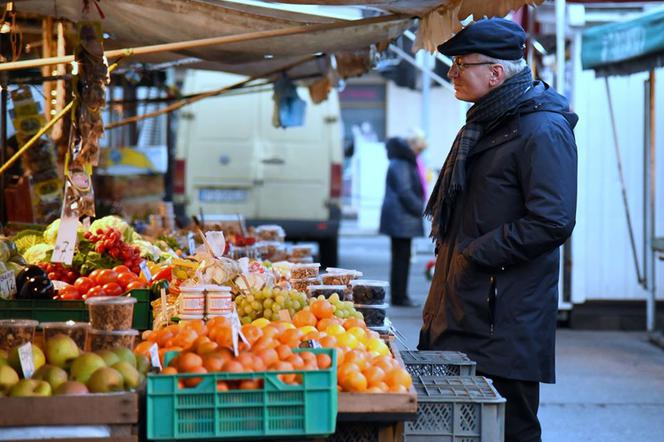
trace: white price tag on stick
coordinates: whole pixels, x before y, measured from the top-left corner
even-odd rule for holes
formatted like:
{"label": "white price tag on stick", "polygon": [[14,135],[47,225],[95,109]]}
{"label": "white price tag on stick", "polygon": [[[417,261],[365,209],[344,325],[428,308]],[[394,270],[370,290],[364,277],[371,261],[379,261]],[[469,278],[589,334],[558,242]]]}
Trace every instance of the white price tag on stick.
{"label": "white price tag on stick", "polygon": [[192,256],[196,254],[196,245],[193,232],[189,232],[187,235],[188,245],[189,251],[189,255],[193,255]]}
{"label": "white price tag on stick", "polygon": [[16,287],[16,282],[14,273],[12,271],[8,271],[0,274],[0,299],[13,299],[17,292]]}
{"label": "white price tag on stick", "polygon": [[35,367],[33,357],[32,344],[28,342],[28,343],[21,345],[18,350],[19,359],[24,378],[27,379],[31,378],[35,371]]}
{"label": "white price tag on stick", "polygon": [[157,368],[158,368],[161,372],[162,368],[161,362],[159,356],[159,350],[158,346],[155,342],[150,348],[149,353],[150,351],[150,359],[152,367]]}
{"label": "white price tag on stick", "polygon": [[143,260],[139,265],[140,268],[146,279],[148,283],[152,281],[152,276],[150,271],[145,260]]}
{"label": "white price tag on stick", "polygon": [[51,262],[56,263],[63,263],[67,265],[71,265],[73,258],[77,241],[77,235],[78,221],[77,217],[64,215],[61,219],[56,239],[56,243],[52,255]]}

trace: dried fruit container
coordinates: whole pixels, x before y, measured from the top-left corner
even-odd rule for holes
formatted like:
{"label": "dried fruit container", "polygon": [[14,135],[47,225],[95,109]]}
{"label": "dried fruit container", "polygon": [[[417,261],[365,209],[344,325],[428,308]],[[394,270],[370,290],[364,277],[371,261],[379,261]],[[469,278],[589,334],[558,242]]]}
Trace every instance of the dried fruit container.
{"label": "dried fruit container", "polygon": [[281,226],[277,225],[261,225],[256,228],[255,233],[258,239],[262,241],[275,241],[284,242],[285,238],[285,232]]}
{"label": "dried fruit container", "polygon": [[291,267],[291,278],[294,279],[317,278],[319,274],[320,263],[311,263],[309,264],[293,264]]}
{"label": "dried fruit container", "polygon": [[125,296],[117,297],[97,297],[89,298],[85,301],[89,311],[90,321],[92,328],[98,330],[126,330],[131,328],[133,320],[134,305],[136,302],[136,298]]}
{"label": "dried fruit container", "polygon": [[33,341],[34,336],[38,321],[26,319],[8,319],[4,320],[0,320],[0,349],[9,350],[14,347],[20,345]]}
{"label": "dried fruit container", "polygon": [[102,330],[90,329],[88,333],[89,351],[96,351],[106,349],[110,349],[118,347],[123,347],[133,349],[136,337],[139,333],[138,331],[133,329],[125,330]]}
{"label": "dried fruit container", "polygon": [[390,284],[384,281],[364,280],[355,280],[350,282],[352,289],[353,302],[362,305],[373,305],[384,304],[386,300],[386,290],[389,285]]}
{"label": "dried fruit container", "polygon": [[349,285],[352,281],[362,277],[364,273],[354,270],[345,269],[337,268],[327,268],[325,274],[321,275],[324,284],[334,285],[339,284]]}
{"label": "dried fruit container", "polygon": [[314,285],[320,285],[321,281],[319,277],[313,277],[315,278],[292,279],[290,281],[291,286],[293,289],[304,293],[308,293],[308,287]]}
{"label": "dried fruit container", "polygon": [[72,338],[76,343],[79,348],[83,349],[85,346],[88,330],[90,329],[90,324],[85,322],[65,321],[67,322],[43,322],[39,324],[40,328],[42,329],[45,341],[59,334],[63,334]]}
{"label": "dried fruit container", "polygon": [[345,297],[345,292],[347,288],[345,285],[308,285],[308,291],[309,297],[317,298],[319,296],[323,296],[327,299],[336,293],[342,301]]}
{"label": "dried fruit container", "polygon": [[375,327],[382,328],[387,327],[386,318],[387,320],[387,310],[390,304],[371,305],[367,305],[359,304],[355,303],[354,306],[356,310],[362,314],[367,327]]}

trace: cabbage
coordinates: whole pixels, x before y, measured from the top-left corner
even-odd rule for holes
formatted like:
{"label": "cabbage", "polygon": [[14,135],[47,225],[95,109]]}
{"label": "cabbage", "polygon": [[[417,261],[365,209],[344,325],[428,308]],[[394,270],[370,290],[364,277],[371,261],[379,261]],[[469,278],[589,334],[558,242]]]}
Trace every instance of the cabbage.
{"label": "cabbage", "polygon": [[151,261],[158,262],[162,253],[161,249],[160,249],[154,245],[147,241],[141,240],[137,240],[131,244],[139,248],[141,257],[146,258]]}
{"label": "cabbage", "polygon": [[[46,229],[43,234],[44,241],[49,244],[54,246],[56,242],[58,232],[60,225],[60,219],[55,219]],[[83,226],[80,222],[77,222],[77,236],[79,240],[83,237],[85,230]]]}
{"label": "cabbage", "polygon": [[96,233],[98,229],[112,228],[121,232],[125,242],[130,243],[134,242],[136,240],[140,240],[141,238],[128,223],[119,217],[117,216],[111,215],[95,220],[90,226],[90,232]]}
{"label": "cabbage", "polygon": [[32,246],[23,254],[24,259],[30,264],[36,264],[42,262],[48,262],[51,257],[54,246],[50,244],[39,243]]}

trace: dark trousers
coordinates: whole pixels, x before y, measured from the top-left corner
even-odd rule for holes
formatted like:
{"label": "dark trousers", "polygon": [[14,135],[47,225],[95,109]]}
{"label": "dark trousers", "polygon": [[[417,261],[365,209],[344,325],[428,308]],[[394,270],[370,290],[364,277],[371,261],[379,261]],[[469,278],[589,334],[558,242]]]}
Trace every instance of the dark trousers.
{"label": "dark trousers", "polygon": [[391,297],[392,303],[399,303],[409,298],[407,292],[411,253],[411,238],[401,238],[391,237],[391,270],[390,275]]}
{"label": "dark trousers", "polygon": [[537,414],[539,403],[539,382],[520,381],[502,378],[490,375],[482,374],[477,374],[491,379],[496,390],[507,400],[506,404],[505,421],[505,442],[541,442],[541,429]]}

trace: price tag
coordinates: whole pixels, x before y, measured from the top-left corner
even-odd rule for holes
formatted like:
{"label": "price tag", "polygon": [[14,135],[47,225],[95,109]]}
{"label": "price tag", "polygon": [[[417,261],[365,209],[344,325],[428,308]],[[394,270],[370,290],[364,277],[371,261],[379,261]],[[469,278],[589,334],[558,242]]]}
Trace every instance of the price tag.
{"label": "price tag", "polygon": [[29,379],[34,374],[35,370],[34,360],[33,359],[32,344],[28,342],[28,343],[21,345],[18,349],[18,354],[21,367],[23,374],[25,379]]}
{"label": "price tag", "polygon": [[283,309],[278,312],[278,313],[280,320],[284,322],[292,322],[291,319],[291,317],[289,311],[285,309]]}
{"label": "price tag", "polygon": [[187,235],[188,246],[190,255],[195,255],[196,251],[196,245],[193,232],[189,232]]}
{"label": "price tag", "polygon": [[158,345],[155,342],[150,348],[149,350],[151,363],[152,367],[157,368],[161,371],[162,369],[161,361],[160,360],[158,351],[159,351]]}
{"label": "price tag", "polygon": [[143,260],[139,265],[140,268],[148,283],[152,280],[152,276],[150,271],[145,260]]}
{"label": "price tag", "polygon": [[216,258],[222,258],[225,249],[226,241],[224,235],[222,231],[209,231],[205,233],[205,236],[211,249],[213,253]]}
{"label": "price tag", "polygon": [[52,255],[51,262],[56,263],[63,263],[67,265],[71,265],[73,259],[77,238],[77,233],[78,221],[77,216],[65,215],[63,209],[63,216],[62,216],[56,239],[56,243]]}
{"label": "price tag", "polygon": [[0,299],[13,299],[17,293],[15,276],[13,272],[9,271],[0,274]]}
{"label": "price tag", "polygon": [[163,321],[168,325],[167,306],[168,306],[167,301],[166,290],[163,288],[160,289],[161,307],[162,307],[161,312]]}
{"label": "price tag", "polygon": [[239,355],[238,348],[239,341],[239,337],[245,344],[250,347],[251,345],[244,335],[241,330],[241,322],[238,315],[236,309],[234,304],[230,319],[232,330],[232,340],[234,353],[236,357]]}

